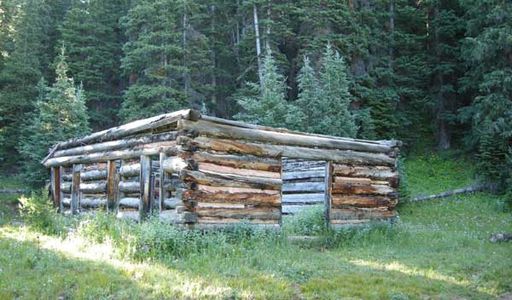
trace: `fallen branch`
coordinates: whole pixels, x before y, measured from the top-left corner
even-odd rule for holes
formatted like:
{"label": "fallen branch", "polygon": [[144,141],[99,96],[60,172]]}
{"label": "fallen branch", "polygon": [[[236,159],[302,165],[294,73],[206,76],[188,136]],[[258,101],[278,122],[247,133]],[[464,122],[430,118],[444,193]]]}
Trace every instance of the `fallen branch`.
{"label": "fallen branch", "polygon": [[481,191],[488,189],[488,185],[484,184],[475,184],[477,185],[472,185],[467,187],[456,189],[444,192],[437,194],[425,196],[419,196],[412,198],[412,202],[423,201],[441,198],[445,198],[454,195],[469,193],[471,193]]}
{"label": "fallen branch", "polygon": [[25,189],[0,189],[0,194],[25,194],[29,192],[29,190]]}

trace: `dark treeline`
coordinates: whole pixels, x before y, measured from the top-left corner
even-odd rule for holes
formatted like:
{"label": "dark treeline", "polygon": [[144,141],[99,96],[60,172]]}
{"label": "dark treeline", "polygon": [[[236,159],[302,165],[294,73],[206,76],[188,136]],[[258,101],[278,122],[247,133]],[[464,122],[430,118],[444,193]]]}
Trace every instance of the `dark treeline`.
{"label": "dark treeline", "polygon": [[119,123],[191,106],[211,115],[313,132],[375,139],[394,138],[403,140],[407,147],[456,148],[474,154],[485,177],[504,186],[512,176],[512,5],[510,0],[437,0],[417,1],[395,0],[300,0],[296,1],[242,0],[0,0],[0,160],[4,170],[33,169],[52,143],[76,135],[113,126]]}

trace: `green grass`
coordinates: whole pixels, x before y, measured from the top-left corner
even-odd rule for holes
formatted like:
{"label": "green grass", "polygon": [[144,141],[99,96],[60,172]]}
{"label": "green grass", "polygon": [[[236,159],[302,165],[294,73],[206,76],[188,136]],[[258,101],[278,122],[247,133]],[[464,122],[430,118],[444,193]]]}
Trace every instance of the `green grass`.
{"label": "green grass", "polygon": [[409,192],[414,196],[440,193],[447,190],[463,187],[470,185],[475,182],[474,173],[475,163],[467,158],[462,158],[454,159],[450,153],[441,155],[436,153],[431,153],[406,159],[406,173]]}
{"label": "green grass", "polygon": [[[112,224],[108,217],[83,221],[78,230],[64,238],[45,235],[24,226],[3,225],[0,229],[0,298],[43,299],[67,298],[88,299],[160,299],[165,298],[274,299],[493,299],[512,291],[512,243],[493,244],[488,241],[489,235],[496,232],[512,232],[512,215],[500,209],[501,198],[483,193],[478,193],[422,203],[404,205],[400,209],[400,221],[392,226],[375,226],[326,234],[318,243],[302,245],[288,242],[285,236],[244,231],[203,235],[175,232],[157,224],[137,226],[121,223]],[[422,191],[431,192],[426,185],[433,183],[434,179],[416,180],[422,162],[415,159],[407,162],[409,178],[414,194]],[[297,223],[292,220],[284,231],[291,234],[306,231],[304,224],[318,224],[317,215],[313,212]],[[450,174],[459,174],[458,163],[440,159],[435,161],[445,172],[435,174],[443,181]],[[471,174],[466,173],[469,178],[449,178],[444,187],[453,188],[471,181]],[[108,232],[112,239],[98,239],[102,232]],[[188,246],[172,246],[171,240]],[[152,259],[139,259],[147,255]],[[416,168],[416,174],[409,167]]]}

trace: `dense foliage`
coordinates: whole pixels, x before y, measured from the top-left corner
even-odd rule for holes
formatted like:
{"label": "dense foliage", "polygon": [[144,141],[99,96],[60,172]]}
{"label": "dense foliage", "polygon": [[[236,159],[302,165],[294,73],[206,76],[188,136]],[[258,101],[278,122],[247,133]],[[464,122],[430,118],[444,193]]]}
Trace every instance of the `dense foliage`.
{"label": "dense foliage", "polygon": [[[35,155],[21,159],[20,153],[31,147],[26,142],[39,140],[25,135],[27,122],[40,112],[41,78],[53,86],[57,57],[62,44],[67,49],[69,76],[85,88],[87,113],[94,131],[126,121],[185,107],[193,107],[213,115],[313,132],[365,138],[395,138],[403,140],[409,148],[462,148],[476,156],[481,175],[504,186],[511,181],[512,102],[512,2],[505,0],[451,0],[407,1],[403,0],[299,1],[141,0],[90,1],[70,0],[6,0],[0,2],[0,160],[4,170],[15,170],[30,159],[35,165]],[[32,146],[35,153],[47,152],[47,144],[37,143]],[[46,140],[53,141],[68,137],[60,134]]]}

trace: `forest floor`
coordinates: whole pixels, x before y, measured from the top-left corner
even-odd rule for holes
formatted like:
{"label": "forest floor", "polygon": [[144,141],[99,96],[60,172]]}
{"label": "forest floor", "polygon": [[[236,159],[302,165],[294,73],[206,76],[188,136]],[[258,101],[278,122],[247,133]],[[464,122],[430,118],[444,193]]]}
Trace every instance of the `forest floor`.
{"label": "forest floor", "polygon": [[[164,298],[285,299],[506,299],[512,298],[512,243],[489,243],[490,234],[498,232],[512,232],[512,213],[504,211],[504,199],[484,192],[419,203],[402,204],[399,209],[400,220],[391,227],[353,231],[333,247],[320,243],[297,244],[284,241],[272,243],[266,240],[249,244],[225,244],[173,258],[138,261],[122,257],[111,242],[96,243],[77,234],[69,234],[65,237],[44,234],[24,225],[14,213],[15,197],[0,195],[0,299],[160,299]],[[472,162],[449,159],[434,155],[411,158],[406,161],[406,169],[411,195],[430,194],[467,185],[473,182]],[[12,179],[0,185],[24,187]]]}

